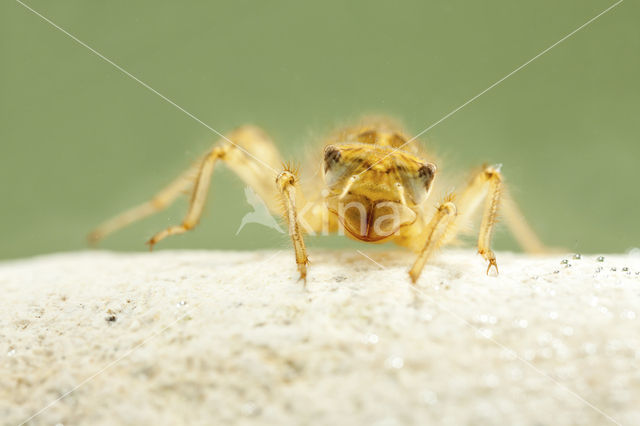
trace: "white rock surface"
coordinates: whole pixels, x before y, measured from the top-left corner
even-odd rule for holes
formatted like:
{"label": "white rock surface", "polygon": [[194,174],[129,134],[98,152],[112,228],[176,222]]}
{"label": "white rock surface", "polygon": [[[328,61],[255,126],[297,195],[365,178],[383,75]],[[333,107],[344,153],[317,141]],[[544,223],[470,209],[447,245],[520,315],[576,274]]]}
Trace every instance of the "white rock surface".
{"label": "white rock surface", "polygon": [[33,425],[252,424],[475,424],[640,424],[640,256],[606,256],[604,263],[591,256],[534,258],[499,252],[500,277],[485,276],[485,263],[471,251],[445,251],[428,267],[414,291],[406,274],[414,256],[399,252],[364,252],[384,268],[354,252],[313,252],[307,291],[297,279],[291,252],[244,252],[162,251],[151,254],[120,254],[98,252],[60,254],[0,264],[0,421],[12,426],[27,420]]}

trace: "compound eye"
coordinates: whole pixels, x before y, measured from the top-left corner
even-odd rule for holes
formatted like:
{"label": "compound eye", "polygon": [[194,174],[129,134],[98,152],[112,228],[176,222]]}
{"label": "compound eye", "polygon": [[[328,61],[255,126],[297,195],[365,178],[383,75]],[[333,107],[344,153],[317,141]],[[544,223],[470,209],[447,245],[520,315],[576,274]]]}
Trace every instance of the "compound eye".
{"label": "compound eye", "polygon": [[404,185],[407,189],[410,196],[415,204],[420,204],[426,199],[431,189],[435,176],[437,170],[435,165],[431,163],[424,163],[419,166],[417,173],[405,176],[403,180]]}
{"label": "compound eye", "polygon": [[427,163],[421,165],[418,171],[418,176],[423,182],[425,188],[427,192],[429,191],[437,170],[436,166],[431,163]]}
{"label": "compound eye", "polygon": [[324,168],[325,174],[339,162],[341,158],[341,154],[339,150],[334,146],[330,145],[325,148],[324,155]]}
{"label": "compound eye", "polygon": [[331,187],[340,183],[343,178],[347,176],[350,169],[344,160],[340,151],[337,147],[330,145],[325,148],[324,155],[324,178],[327,185]]}

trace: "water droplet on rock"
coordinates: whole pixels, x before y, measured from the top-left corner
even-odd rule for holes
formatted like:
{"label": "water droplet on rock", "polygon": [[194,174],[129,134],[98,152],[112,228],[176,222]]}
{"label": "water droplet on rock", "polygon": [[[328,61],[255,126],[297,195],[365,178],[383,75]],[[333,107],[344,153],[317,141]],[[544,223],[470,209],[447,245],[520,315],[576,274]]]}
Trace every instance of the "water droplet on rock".
{"label": "water droplet on rock", "polygon": [[478,328],[477,335],[479,337],[483,337],[489,339],[493,336],[492,330],[485,328],[480,328],[479,330]]}
{"label": "water droplet on rock", "polygon": [[15,356],[16,352],[15,349],[10,349],[12,350],[8,351],[7,356],[11,357]]}
{"label": "water droplet on rock", "polygon": [[580,260],[581,258],[581,254],[577,253],[575,254],[574,254],[573,258],[576,260]]}
{"label": "water droplet on rock", "polygon": [[428,313],[424,313],[421,315],[421,319],[424,321],[428,321],[427,322],[432,320],[433,319],[433,315],[432,314],[427,312]]}
{"label": "water droplet on rock", "polygon": [[605,259],[604,256],[598,256],[596,260],[599,262],[604,262]]}
{"label": "water droplet on rock", "polygon": [[566,259],[563,259],[561,262],[561,264],[567,264],[570,262]]}
{"label": "water droplet on rock", "polygon": [[597,349],[596,345],[592,343],[586,343],[584,346],[584,352],[590,355],[595,354]]}
{"label": "water droplet on rock", "polygon": [[511,360],[515,360],[517,357],[517,355],[513,350],[509,349],[503,349],[500,354],[500,356],[502,359]]}
{"label": "water droplet on rock", "polygon": [[521,379],[523,375],[522,371],[518,368],[512,368],[509,372],[510,377],[514,380],[519,380]]}
{"label": "water droplet on rock", "polygon": [[260,413],[260,408],[255,404],[251,402],[246,402],[248,403],[243,404],[241,408],[242,413],[246,416],[254,416]]}
{"label": "water droplet on rock", "polygon": [[494,374],[487,374],[483,377],[484,384],[488,387],[493,388],[497,387],[500,383],[500,380],[498,376]]}
{"label": "water droplet on rock", "polygon": [[548,344],[552,341],[553,336],[549,332],[545,332],[538,335],[537,340],[539,345],[544,346]]}
{"label": "water droplet on rock", "polygon": [[388,367],[395,369],[399,369],[403,368],[404,364],[404,361],[402,357],[397,356],[393,356],[388,359],[386,363]]}
{"label": "water droplet on rock", "polygon": [[428,390],[421,392],[421,399],[425,404],[429,405],[433,405],[437,403],[438,402],[438,398],[436,393],[432,391]]}

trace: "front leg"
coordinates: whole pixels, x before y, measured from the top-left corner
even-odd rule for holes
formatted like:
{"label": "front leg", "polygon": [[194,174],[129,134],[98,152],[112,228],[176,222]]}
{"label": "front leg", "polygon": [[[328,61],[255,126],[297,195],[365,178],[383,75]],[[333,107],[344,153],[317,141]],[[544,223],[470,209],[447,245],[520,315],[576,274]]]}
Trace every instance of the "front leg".
{"label": "front leg", "polygon": [[309,262],[306,251],[300,224],[298,218],[298,212],[296,204],[296,184],[297,178],[295,174],[290,171],[285,169],[276,177],[276,184],[282,196],[285,210],[284,215],[288,225],[289,234],[292,240],[295,252],[296,262],[300,275],[300,279],[303,279],[306,287],[306,282],[307,266]]}
{"label": "front leg", "polygon": [[426,242],[419,253],[417,258],[409,272],[413,284],[416,283],[426,263],[431,256],[442,244],[447,234],[448,229],[453,222],[457,213],[457,209],[453,202],[453,197],[449,196],[442,204],[438,206],[436,213],[426,228]]}

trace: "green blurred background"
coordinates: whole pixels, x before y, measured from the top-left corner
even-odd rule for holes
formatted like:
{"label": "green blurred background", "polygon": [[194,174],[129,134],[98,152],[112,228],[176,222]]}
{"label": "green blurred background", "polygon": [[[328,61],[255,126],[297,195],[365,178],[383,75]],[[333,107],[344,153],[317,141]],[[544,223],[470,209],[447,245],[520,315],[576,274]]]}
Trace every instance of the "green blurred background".
{"label": "green blurred background", "polygon": [[[300,159],[310,143],[332,128],[368,113],[385,113],[400,119],[416,134],[612,4],[605,0],[550,1],[465,1],[395,2],[369,1],[277,2],[60,1],[28,0],[29,5],[222,133],[246,122],[264,126],[288,159]],[[86,248],[85,235],[95,224],[145,199],[168,182],[217,139],[212,132],[125,75],[16,2],[7,0],[0,4],[0,204],[0,259]],[[448,169],[464,171],[483,162],[501,162],[518,201],[545,242],[580,252],[619,252],[640,245],[638,184],[640,152],[640,6],[628,0],[425,134],[428,143],[446,156]],[[195,232],[164,241],[159,248],[248,249],[287,246],[287,237],[266,228],[251,224],[235,237],[241,217],[248,211],[241,182],[221,168],[215,174],[205,218]],[[184,201],[107,239],[101,246],[121,250],[144,250],[143,242],[156,231],[180,221],[186,205]],[[316,237],[311,246],[349,245],[344,238]],[[506,231],[497,235],[497,248],[510,249],[516,247]]]}

